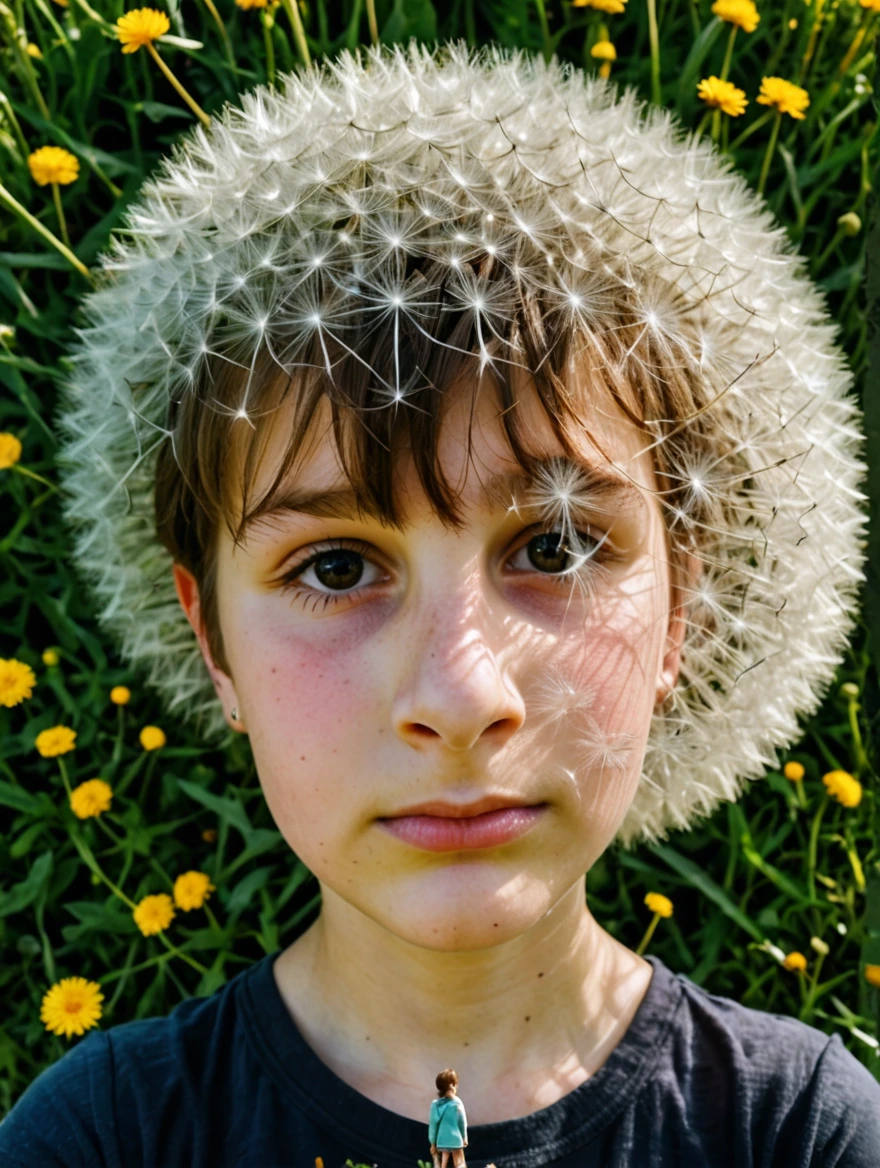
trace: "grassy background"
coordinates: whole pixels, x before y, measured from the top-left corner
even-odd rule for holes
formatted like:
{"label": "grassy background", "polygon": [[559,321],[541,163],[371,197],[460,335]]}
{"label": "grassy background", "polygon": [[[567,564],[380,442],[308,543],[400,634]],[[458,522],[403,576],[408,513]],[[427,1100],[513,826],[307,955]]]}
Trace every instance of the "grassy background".
{"label": "grassy background", "polygon": [[[104,1027],[170,1010],[184,997],[210,993],[246,965],[288,943],[318,912],[317,884],[274,830],[244,737],[212,751],[163,718],[161,707],[101,635],[69,561],[69,537],[60,519],[51,422],[59,362],[89,281],[38,227],[63,234],[51,187],[34,183],[26,158],[44,144],[64,147],[80,160],[79,178],[57,191],[73,254],[88,268],[155,163],[195,117],[144,49],[124,56],[114,30],[123,5],[109,0],[2,0],[0,9],[0,428],[23,442],[21,462],[0,472],[0,657],[29,663],[38,677],[32,698],[0,711],[0,993],[0,1116],[39,1072],[78,1041],[50,1034],[39,1018],[43,995],[62,977],[81,976],[101,984]],[[707,0],[659,0],[657,51],[653,54],[648,0],[629,0],[619,14],[547,0],[323,0],[248,10],[217,0],[219,22],[205,3],[167,4],[172,33],[199,46],[158,45],[162,57],[208,115],[253,85],[358,44],[457,37],[524,47],[598,70],[591,46],[610,38],[618,53],[610,76],[667,105],[694,129],[707,112],[696,85],[724,68],[750,101],[742,116],[718,118],[719,141],[757,186],[776,116],[756,102],[761,76],[779,76],[809,91],[806,119],[782,115],[765,187],[768,202],[812,264],[812,273],[826,293],[862,395],[869,382],[868,316],[864,302],[867,228],[842,215],[868,219],[878,150],[873,11],[851,0],[771,0],[751,34],[718,19]],[[652,918],[643,898],[652,889],[672,899],[674,914],[658,922],[648,949],[710,991],[841,1034],[848,1048],[880,1078],[877,1044],[880,992],[864,976],[865,963],[880,964],[880,864],[876,758],[878,676],[869,624],[879,607],[869,587],[862,622],[826,701],[789,756],[806,768],[801,788],[776,771],[694,830],[630,853],[609,849],[587,878],[591,910],[605,928],[635,950]],[[142,936],[127,902],[170,890],[177,875],[193,868],[208,874],[216,888],[205,908],[178,914],[164,934]],[[58,759],[39,756],[36,734],[59,723],[77,730],[76,749],[63,758],[71,786],[100,775],[114,790],[112,810],[82,821],[70,811]],[[821,776],[842,768],[862,782],[863,799],[850,809],[827,797]],[[139,730],[150,723],[165,729],[167,745],[149,752],[140,747]],[[880,447],[879,407],[865,396],[872,447]],[[805,954],[806,971],[787,970],[779,959],[794,950]],[[110,703],[110,688],[122,684],[133,692],[126,707]],[[59,663],[46,666],[41,655],[54,647]],[[829,948],[824,957],[810,943],[815,936]]]}

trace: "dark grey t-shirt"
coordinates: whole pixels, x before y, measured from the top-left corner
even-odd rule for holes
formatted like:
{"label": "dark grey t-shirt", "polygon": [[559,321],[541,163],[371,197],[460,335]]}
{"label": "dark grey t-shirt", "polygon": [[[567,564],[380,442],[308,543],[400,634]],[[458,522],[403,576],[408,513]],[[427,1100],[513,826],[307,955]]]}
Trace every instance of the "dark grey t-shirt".
{"label": "dark grey t-shirt", "polygon": [[[30,1085],[0,1125],[0,1164],[7,1168],[313,1168],[320,1155],[325,1168],[343,1168],[347,1159],[392,1168],[416,1168],[417,1160],[430,1161],[427,1120],[434,1084],[426,1084],[425,1123],[395,1115],[347,1085],[324,1065],[302,1038],[276,987],[271,967],[280,951],[258,961],[208,998],[186,1000],[166,1018],[143,1019],[90,1033]],[[709,993],[649,955],[654,971],[650,986],[622,1040],[594,1075],[555,1103],[523,1118],[469,1127],[468,1167],[481,1168],[491,1161],[501,1168],[761,1168],[876,1168],[880,1163],[880,1084],[840,1041],[792,1018],[751,1009]]]}

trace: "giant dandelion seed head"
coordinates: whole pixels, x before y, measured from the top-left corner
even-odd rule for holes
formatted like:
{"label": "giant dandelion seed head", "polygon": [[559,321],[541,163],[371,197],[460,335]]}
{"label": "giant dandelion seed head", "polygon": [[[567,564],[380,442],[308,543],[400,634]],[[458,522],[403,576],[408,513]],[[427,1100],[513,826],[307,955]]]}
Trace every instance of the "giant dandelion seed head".
{"label": "giant dandelion seed head", "polygon": [[[644,105],[635,90],[520,51],[456,43],[371,48],[284,78],[278,91],[259,87],[185,135],[149,180],[102,255],[95,289],[85,297],[58,416],[66,516],[75,533],[74,557],[95,598],[101,624],[168,706],[209,738],[228,733],[219,701],[173,586],[173,560],[196,575],[212,656],[225,669],[208,553],[222,521],[237,535],[248,516],[267,508],[295,462],[315,412],[328,410],[337,426],[344,469],[361,501],[392,523],[400,519],[392,484],[395,454],[414,447],[425,493],[444,521],[459,522],[456,497],[434,457],[447,388],[464,373],[474,394],[495,394],[514,457],[530,472],[536,455],[514,409],[522,376],[530,378],[560,442],[583,422],[585,404],[570,375],[577,359],[639,425],[655,465],[670,557],[697,556],[702,572],[683,589],[686,631],[676,687],[652,718],[638,789],[617,833],[625,847],[687,827],[779,761],[776,752],[799,739],[798,716],[815,712],[846,648],[866,561],[861,416],[835,326],[780,223],[711,143],[684,133],[670,111]],[[265,495],[255,499],[247,472],[230,483],[229,466],[249,467],[284,406],[291,410],[289,453]],[[570,500],[585,484],[567,479],[561,465],[534,486],[545,509],[565,524]],[[586,736],[583,747],[613,766],[627,758],[629,743]],[[537,699],[552,705],[552,678]]]}

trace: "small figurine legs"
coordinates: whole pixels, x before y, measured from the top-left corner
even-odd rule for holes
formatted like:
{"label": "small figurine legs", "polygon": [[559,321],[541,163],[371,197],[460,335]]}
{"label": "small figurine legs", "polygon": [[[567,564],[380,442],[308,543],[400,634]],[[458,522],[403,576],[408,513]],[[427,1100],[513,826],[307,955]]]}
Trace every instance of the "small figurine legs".
{"label": "small figurine legs", "polygon": [[453,1160],[453,1168],[465,1168],[465,1159],[464,1150],[461,1146],[449,1149],[438,1148],[437,1150],[440,1156],[440,1168],[447,1168],[448,1164],[448,1158],[451,1152]]}

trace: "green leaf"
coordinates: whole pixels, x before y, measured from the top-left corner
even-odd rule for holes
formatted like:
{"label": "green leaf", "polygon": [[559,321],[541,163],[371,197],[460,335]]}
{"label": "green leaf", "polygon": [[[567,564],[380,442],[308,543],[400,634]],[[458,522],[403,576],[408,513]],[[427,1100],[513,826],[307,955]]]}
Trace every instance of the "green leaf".
{"label": "green leaf", "polygon": [[247,908],[255,892],[265,886],[274,870],[275,865],[258,868],[246,875],[234,888],[225,907],[229,917],[239,913]]}
{"label": "green leaf", "polygon": [[214,812],[220,819],[239,831],[247,844],[254,833],[244,808],[235,798],[219,796],[205,790],[191,781],[180,779],[179,786],[191,798]]}
{"label": "green leaf", "polygon": [[34,862],[26,879],[13,886],[8,891],[0,894],[0,918],[19,912],[33,903],[38,897],[45,883],[51,874],[53,863],[53,850],[47,850]]}
{"label": "green leaf", "polygon": [[20,811],[36,814],[40,812],[40,803],[37,797],[24,789],[4,781],[0,780],[0,805],[8,806]]}
{"label": "green leaf", "polygon": [[764,936],[752,920],[735,905],[724,890],[696,864],[672,847],[662,844],[655,844],[649,849],[664,861],[690,884],[715,904],[732,920],[759,942],[764,942]]}
{"label": "green leaf", "polygon": [[422,40],[433,40],[437,38],[437,19],[435,10],[430,0],[395,0],[394,9],[380,32],[380,41],[385,44],[398,43],[413,37]]}

